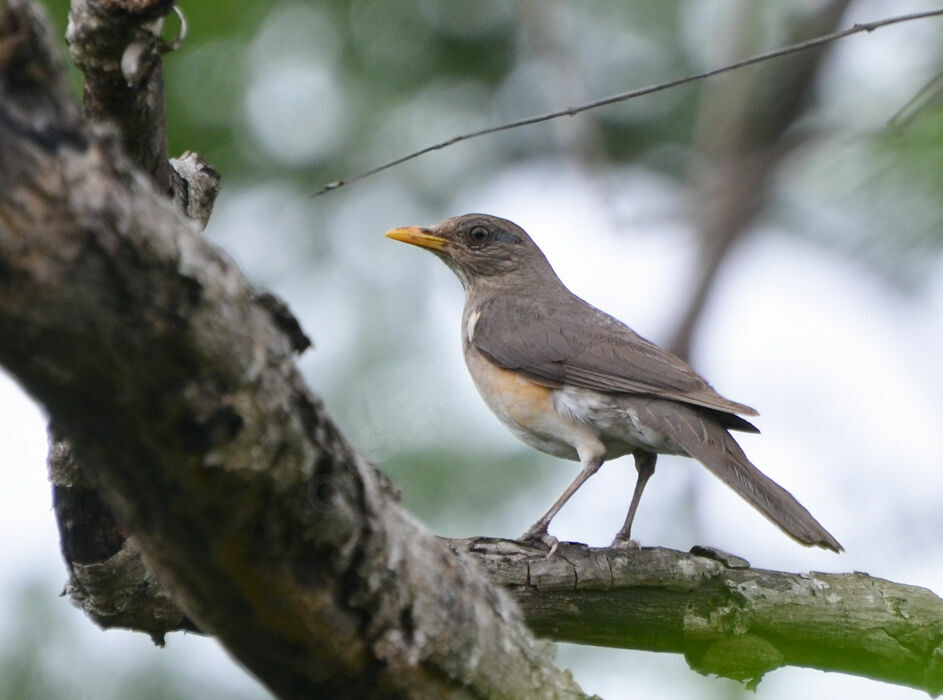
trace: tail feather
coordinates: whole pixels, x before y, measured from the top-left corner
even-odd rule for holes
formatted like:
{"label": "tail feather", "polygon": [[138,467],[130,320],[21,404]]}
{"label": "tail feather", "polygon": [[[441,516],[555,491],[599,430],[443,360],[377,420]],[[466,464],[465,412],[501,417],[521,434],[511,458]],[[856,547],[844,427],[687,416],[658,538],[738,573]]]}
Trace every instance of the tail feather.
{"label": "tail feather", "polygon": [[642,420],[644,424],[664,434],[702,464],[791,537],[804,545],[813,545],[839,552],[844,548],[788,491],[773,481],[752,464],[724,426],[694,408],[667,401],[649,402]]}

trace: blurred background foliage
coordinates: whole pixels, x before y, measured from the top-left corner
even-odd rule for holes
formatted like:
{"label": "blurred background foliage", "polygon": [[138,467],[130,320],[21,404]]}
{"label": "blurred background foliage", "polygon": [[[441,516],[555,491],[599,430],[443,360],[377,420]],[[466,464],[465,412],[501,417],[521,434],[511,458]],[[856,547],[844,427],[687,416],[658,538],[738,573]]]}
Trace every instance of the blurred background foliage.
{"label": "blurred background foliage", "polygon": [[[860,36],[829,48],[799,84],[802,96],[779,89],[795,76],[796,62],[778,61],[583,114],[458,144],[318,198],[307,197],[321,186],[455,135],[704,70],[832,28],[937,6],[931,2],[793,0],[763,4],[747,0],[628,2],[621,0],[478,0],[474,2],[343,0],[209,3],[181,0],[190,35],[164,62],[171,154],[196,149],[222,172],[223,189],[207,234],[230,252],[254,281],[283,295],[317,345],[300,360],[308,378],[355,443],[383,466],[403,489],[405,504],[438,533],[512,535],[526,526],[570,479],[570,471],[512,441],[478,403],[461,367],[457,324],[462,292],[447,271],[426,255],[394,249],[381,233],[395,225],[429,224],[482,202],[513,200],[508,188],[522,179],[547,198],[529,206],[551,212],[572,180],[591,192],[587,228],[602,221],[632,248],[632,227],[682,229],[693,264],[719,247],[721,260],[739,241],[768,232],[803,240],[880,280],[890,296],[919,295],[937,283],[943,234],[943,106],[934,96],[892,127],[887,122],[941,71],[943,21],[930,20]],[[110,680],[113,670],[91,664],[65,682],[45,665],[44,640],[21,624],[0,656],[2,697],[213,697],[215,693],[188,681],[154,680],[149,669],[134,681]],[[683,482],[673,492],[687,495],[665,505],[678,544],[697,538],[698,521]],[[712,243],[705,198],[739,208],[737,235]],[[668,692],[724,697],[740,695],[738,686],[685,674]],[[625,674],[624,654],[602,669],[603,650],[567,651],[575,671]],[[655,339],[666,343],[697,285],[678,285],[676,302],[665,304]],[[69,629],[29,587],[19,607],[34,621]],[[679,668],[647,653],[630,663],[664,678]],[[602,686],[611,697],[645,688],[645,675]],[[762,187],[738,200],[757,178],[727,178],[759,161]],[[68,11],[66,0],[45,2],[62,34]],[[570,225],[571,245],[597,244],[591,232]],[[170,17],[164,32],[174,35],[178,21]],[[831,10],[835,22],[816,25]]]}

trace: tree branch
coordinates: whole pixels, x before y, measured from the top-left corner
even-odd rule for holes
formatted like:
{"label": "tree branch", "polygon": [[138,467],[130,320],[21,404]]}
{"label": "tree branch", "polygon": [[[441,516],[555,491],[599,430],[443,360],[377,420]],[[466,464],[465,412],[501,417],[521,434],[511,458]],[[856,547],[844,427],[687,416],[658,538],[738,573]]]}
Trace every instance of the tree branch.
{"label": "tree branch", "polygon": [[943,15],[943,10],[932,10],[919,13],[897,16],[862,24],[856,24],[850,28],[796,43],[785,47],[760,54],[712,70],[609,96],[579,105],[494,126],[458,135],[447,140],[426,147],[349,177],[328,183],[310,196],[317,197],[424,155],[470,139],[544,122],[621,102],[718,75],[741,68],[817,47],[862,32],[870,32],[885,26]]}
{"label": "tree branch", "polygon": [[50,430],[48,464],[49,475],[53,488],[53,506],[59,528],[62,553],[70,574],[65,593],[91,620],[104,629],[121,628],[144,632],[162,647],[166,633],[176,631],[199,631],[194,622],[188,618],[172,598],[169,592],[146,565],[136,544],[118,523],[112,510],[75,460],[70,444]]}
{"label": "tree branch", "polygon": [[78,119],[57,59],[51,59],[48,25],[33,4],[11,0],[0,15],[0,336],[0,362],[46,410],[98,491],[105,497],[121,529],[131,533],[147,564],[199,628],[216,636],[235,657],[281,697],[332,695],[367,697],[403,696],[569,697],[581,695],[571,678],[550,664],[546,645],[534,643],[510,597],[492,587],[471,559],[453,554],[402,511],[380,473],[348,445],[300,377],[292,360],[293,341],[227,257],[200,237],[198,230],[124,157],[117,137],[106,129],[86,130]]}
{"label": "tree branch", "polygon": [[172,172],[168,160],[166,125],[163,95],[162,55],[164,48],[161,32],[164,17],[174,5],[173,0],[72,0],[66,36],[74,63],[85,75],[83,110],[86,118],[90,123],[113,122],[121,134],[125,153],[144,171],[152,176],[161,192],[170,193],[172,189]]}
{"label": "tree branch", "polygon": [[[165,0],[77,0],[72,3],[67,34],[73,58],[85,74],[84,115],[88,122],[109,125],[120,130],[125,155],[140,169],[151,174],[158,188],[172,187],[175,200],[182,211],[205,228],[219,190],[219,173],[192,151],[168,162],[161,56],[166,49],[159,34],[164,16],[173,5]],[[159,645],[168,631],[197,629],[194,624],[179,608],[146,565],[136,544],[118,525],[114,514],[76,459],[70,444],[50,430],[48,466],[54,496],[53,503],[69,578],[65,591],[71,600],[102,628],[121,627],[147,632]]]}
{"label": "tree branch", "polygon": [[[217,638],[278,695],[564,697],[582,695],[568,675],[551,666],[547,648],[530,637],[511,598],[488,584],[472,555],[520,601],[534,630],[562,640],[683,652],[695,669],[755,682],[770,669],[787,663],[857,673],[937,692],[943,689],[942,602],[927,591],[859,575],[793,574],[756,570],[734,557],[653,550],[616,552],[563,544],[555,558],[505,540],[438,541],[411,520],[384,477],[346,442],[301,380],[291,358],[307,341],[284,304],[251,288],[225,254],[203,241],[197,230],[127,159],[112,128],[86,129],[69,95],[46,23],[32,4],[11,0],[0,15],[0,335],[0,361],[49,412],[58,437],[49,458],[67,558],[87,613],[101,624],[124,624],[153,634],[196,626]],[[187,160],[195,178],[211,177],[198,162]]]}
{"label": "tree branch", "polygon": [[171,194],[185,212],[205,226],[219,189],[219,174],[196,154],[188,152],[179,159],[168,160],[168,142],[164,102],[162,54],[177,47],[165,45],[161,35],[165,15],[175,8],[183,25],[183,16],[172,0],[72,0],[66,36],[74,63],[84,74],[83,113],[89,124],[111,123],[119,130],[125,154],[142,170],[151,175],[160,191]]}
{"label": "tree branch", "polygon": [[454,551],[472,554],[487,570],[493,581],[509,589],[521,606],[528,624],[538,635],[583,644],[683,653],[692,669],[740,680],[754,687],[765,673],[788,664],[849,673],[921,689],[934,696],[943,692],[943,600],[927,589],[895,583],[857,572],[849,574],[797,574],[749,568],[747,561],[706,548],[695,548],[690,554],[661,548],[645,548],[635,551],[593,548],[573,543],[561,543],[558,555],[548,559],[545,553],[513,541],[482,538],[449,541]]}

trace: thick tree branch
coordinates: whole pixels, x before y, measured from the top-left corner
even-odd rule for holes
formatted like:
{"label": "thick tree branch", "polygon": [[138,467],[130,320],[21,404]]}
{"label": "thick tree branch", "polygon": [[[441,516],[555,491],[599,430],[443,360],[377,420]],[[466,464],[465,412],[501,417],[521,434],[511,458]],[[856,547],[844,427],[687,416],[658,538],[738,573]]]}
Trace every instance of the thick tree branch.
{"label": "thick tree branch", "polygon": [[[175,200],[183,212],[205,228],[219,189],[219,174],[196,153],[188,152],[167,162],[167,137],[163,94],[160,27],[172,4],[162,0],[75,0],[70,11],[68,34],[73,57],[85,74],[84,113],[87,122],[109,124],[120,130],[125,155],[140,169],[151,174],[160,189],[172,186]],[[63,556],[70,574],[65,594],[101,627],[124,627],[147,632],[160,644],[166,632],[179,629],[194,630],[194,626],[143,562],[138,546],[118,526],[113,512],[77,462],[70,444],[50,431],[48,467],[54,490],[54,508],[61,535]]]}
{"label": "thick tree branch", "polygon": [[509,589],[521,606],[529,626],[539,635],[577,643],[683,653],[693,669],[756,684],[764,674],[786,664],[849,673],[921,689],[934,696],[943,692],[943,601],[928,589],[894,583],[863,574],[788,573],[749,568],[748,561],[699,547],[689,554],[657,547],[631,551],[593,548],[562,542],[557,556],[548,559],[544,553],[512,541],[476,538],[450,541],[454,550],[471,554],[487,569],[493,581]]}
{"label": "thick tree branch", "polygon": [[532,641],[512,600],[491,585],[470,558],[454,555],[399,508],[383,477],[347,444],[301,379],[292,361],[293,342],[225,254],[202,240],[197,229],[124,158],[118,139],[102,129],[90,134],[76,118],[57,62],[49,57],[48,29],[33,4],[11,0],[0,18],[0,343],[0,361],[44,407],[94,484],[185,613],[280,696],[579,696],[573,680],[550,664],[545,646]]}
{"label": "thick tree branch", "polygon": [[53,504],[60,533],[62,553],[69,571],[69,580],[64,591],[73,603],[102,628],[122,628],[145,632],[161,646],[166,633],[174,631],[200,631],[183,612],[160,581],[147,567],[136,544],[118,523],[110,507],[76,462],[70,444],[50,431],[48,465],[50,480],[53,485]]}
{"label": "thick tree branch", "polygon": [[[159,639],[167,630],[195,628],[214,635],[278,695],[576,697],[580,690],[547,660],[547,649],[530,638],[511,599],[490,586],[468,555],[479,559],[523,606],[528,624],[545,636],[587,643],[682,652],[695,669],[755,682],[767,671],[787,663],[855,673],[938,692],[943,689],[942,602],[928,591],[858,575],[792,574],[755,570],[733,557],[650,550],[615,552],[565,544],[553,559],[513,542],[475,540],[444,545],[417,526],[398,505],[390,484],[346,443],[293,368],[292,353],[306,347],[305,336],[283,303],[250,287],[227,257],[201,239],[197,229],[126,159],[113,129],[83,127],[50,47],[48,28],[30,4],[11,1],[0,17],[0,334],[0,360],[49,411],[57,436],[49,459],[74,597],[98,624],[137,628]],[[174,166],[196,185],[177,203],[202,225],[209,214],[218,178],[192,155]],[[150,150],[143,147],[134,159],[145,163]]]}

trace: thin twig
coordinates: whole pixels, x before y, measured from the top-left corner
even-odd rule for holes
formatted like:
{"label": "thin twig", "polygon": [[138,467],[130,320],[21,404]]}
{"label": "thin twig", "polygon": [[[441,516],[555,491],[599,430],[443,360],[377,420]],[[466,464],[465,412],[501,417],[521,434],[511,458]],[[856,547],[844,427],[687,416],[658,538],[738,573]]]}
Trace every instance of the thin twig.
{"label": "thin twig", "polygon": [[772,59],[813,48],[861,32],[869,32],[888,25],[943,15],[943,8],[924,12],[892,17],[867,23],[855,24],[850,28],[793,44],[785,47],[764,53],[712,70],[610,96],[580,105],[462,134],[416,151],[345,179],[332,181],[310,196],[314,198],[426,154],[469,139],[543,122],[565,116],[573,116],[582,112],[671,88]]}

